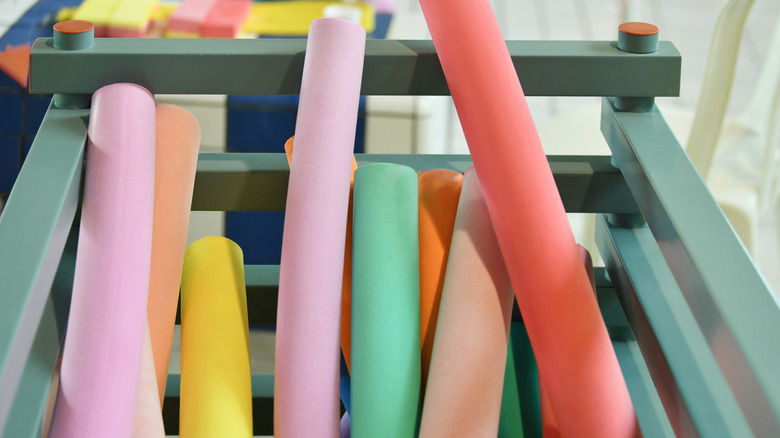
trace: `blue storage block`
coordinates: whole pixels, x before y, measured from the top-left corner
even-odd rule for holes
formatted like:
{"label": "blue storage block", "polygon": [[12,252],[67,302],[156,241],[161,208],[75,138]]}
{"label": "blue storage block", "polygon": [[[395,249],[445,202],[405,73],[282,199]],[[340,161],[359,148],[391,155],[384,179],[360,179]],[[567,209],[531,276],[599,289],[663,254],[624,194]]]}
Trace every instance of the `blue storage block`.
{"label": "blue storage block", "polygon": [[385,39],[388,31],[392,16],[391,14],[383,13],[377,13],[375,17],[375,28],[373,32],[367,35],[368,38],[379,39]]}
{"label": "blue storage block", "polygon": [[23,133],[23,112],[24,108],[21,90],[17,84],[17,88],[0,88],[0,106],[3,114],[0,118],[0,135],[5,136],[13,136],[20,137]]}
{"label": "blue storage block", "polygon": [[52,95],[34,94],[28,94],[24,96],[24,134],[29,135],[34,135],[38,130],[52,99]]}
{"label": "blue storage block", "polygon": [[280,259],[284,218],[284,212],[226,212],[225,236],[237,243],[242,248],[245,264],[264,264],[279,265]]}
{"label": "blue storage block", "polygon": [[21,136],[17,135],[0,135],[0,193],[7,193],[11,191],[17,175],[20,163],[20,158]]}
{"label": "blue storage block", "polygon": [[[279,96],[237,95],[228,97],[228,103],[227,150],[233,152],[283,152],[284,143],[294,134],[295,122],[297,116],[298,96]],[[365,127],[365,97],[361,95],[359,103],[358,116],[354,151],[361,154],[364,149]]]}
{"label": "blue storage block", "polygon": [[228,97],[227,147],[229,151],[254,152],[284,152],[284,144],[294,133],[295,121],[297,116],[298,96],[254,96],[238,95]]}
{"label": "blue storage block", "polygon": [[35,136],[34,134],[28,134],[23,137],[23,149],[22,154],[20,158],[20,165],[19,167],[21,171],[21,166],[29,153],[31,147],[34,140]]}

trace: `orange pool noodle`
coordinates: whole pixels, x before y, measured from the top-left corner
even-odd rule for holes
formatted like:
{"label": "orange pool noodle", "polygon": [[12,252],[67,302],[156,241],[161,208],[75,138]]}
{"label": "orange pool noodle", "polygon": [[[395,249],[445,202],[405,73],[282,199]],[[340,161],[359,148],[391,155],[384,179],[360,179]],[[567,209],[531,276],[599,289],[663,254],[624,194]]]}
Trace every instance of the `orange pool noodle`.
{"label": "orange pool noodle", "polygon": [[196,118],[186,110],[170,104],[159,104],[156,111],[156,134],[154,216],[148,308],[147,315],[154,359],[160,403],[163,402],[178,302],[184,256],[200,139],[200,130]]}
{"label": "orange pool noodle", "polygon": [[444,169],[423,171],[418,178],[418,216],[419,238],[420,300],[421,322],[421,356],[422,362],[421,375],[423,391],[426,384],[434,342],[434,337],[450,247],[464,175],[456,171]]}
{"label": "orange pool noodle", "polygon": [[490,215],[513,286],[554,414],[563,436],[611,438],[636,436],[640,434],[631,399],[596,300],[581,262],[569,223],[507,47],[488,0],[419,0],[459,116],[484,193]]}

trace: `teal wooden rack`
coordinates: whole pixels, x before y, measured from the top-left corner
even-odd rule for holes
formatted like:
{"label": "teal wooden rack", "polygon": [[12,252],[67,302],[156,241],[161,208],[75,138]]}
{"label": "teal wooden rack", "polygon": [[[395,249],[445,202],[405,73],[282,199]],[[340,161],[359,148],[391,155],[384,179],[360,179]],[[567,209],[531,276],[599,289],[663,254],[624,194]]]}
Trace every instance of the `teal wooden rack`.
{"label": "teal wooden rack", "polygon": [[[655,52],[640,55],[619,50],[614,42],[506,42],[527,96],[603,96],[601,129],[612,150],[612,157],[552,156],[548,158],[567,212],[598,213],[597,240],[607,268],[597,270],[599,301],[646,438],[664,436],[780,436],[780,313],[780,306],[653,102],[654,97],[679,95],[681,57],[671,43],[662,41]],[[298,94],[305,47],[304,40],[170,40],[96,39],[75,50],[55,48],[54,39],[38,39],[31,51],[31,92],[57,94],[47,114],[0,219],[0,431],[3,437],[39,437],[56,384],[56,367],[67,318],[74,263],[80,190],[89,110],[61,108],[81,102],[101,86],[118,82],[135,82],[155,93]],[[196,210],[283,211],[288,173],[284,154],[200,154],[192,208]],[[366,46],[363,94],[448,95],[447,85],[431,41],[371,41]],[[245,266],[251,324],[274,324],[278,266]],[[418,169],[447,168],[463,171],[472,164],[468,155],[360,155],[357,162],[400,162]],[[257,375],[252,377],[257,415],[263,415],[273,394],[273,376]],[[178,397],[178,376],[170,375],[167,395],[171,401]],[[256,420],[256,433],[269,433],[264,423]]]}

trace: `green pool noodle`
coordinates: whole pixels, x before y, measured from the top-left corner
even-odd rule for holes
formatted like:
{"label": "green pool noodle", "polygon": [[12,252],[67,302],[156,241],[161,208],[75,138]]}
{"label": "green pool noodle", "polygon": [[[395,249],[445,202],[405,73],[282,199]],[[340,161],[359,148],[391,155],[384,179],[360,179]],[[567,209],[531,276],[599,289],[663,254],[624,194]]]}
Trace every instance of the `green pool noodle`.
{"label": "green pool noodle", "polygon": [[501,406],[499,423],[498,438],[524,438],[523,422],[519,388],[513,352],[511,337],[508,344],[508,351],[506,359],[506,363]]}
{"label": "green pool noodle", "polygon": [[411,168],[395,164],[375,163],[358,168],[355,174],[354,191],[352,299],[351,428],[351,436],[358,438],[416,438],[419,427],[421,370],[418,233],[417,174]]}
{"label": "green pool noodle", "polygon": [[[512,322],[510,328],[510,336],[501,413],[499,425],[499,438],[521,437],[530,438],[542,437],[542,429],[538,374],[538,370],[526,329],[522,322]],[[519,426],[517,420],[522,421]]]}

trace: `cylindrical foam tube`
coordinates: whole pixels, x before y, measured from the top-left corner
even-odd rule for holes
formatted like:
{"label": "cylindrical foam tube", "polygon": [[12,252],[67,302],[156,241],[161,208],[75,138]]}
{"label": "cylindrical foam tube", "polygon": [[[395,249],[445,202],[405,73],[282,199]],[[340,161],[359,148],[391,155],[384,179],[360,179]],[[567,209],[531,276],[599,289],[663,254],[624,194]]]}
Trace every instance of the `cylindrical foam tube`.
{"label": "cylindrical foam tube", "polygon": [[185,251],[181,291],[181,339],[180,437],[249,437],[253,436],[252,411],[252,397],[245,282],[242,252],[238,245],[224,237],[209,236],[192,243]]}
{"label": "cylindrical foam tube", "polygon": [[320,18],[312,23],[307,42],[295,136],[295,147],[290,172],[282,247],[277,315],[274,414],[275,433],[283,437],[338,437],[340,412],[339,395],[340,313],[346,227],[350,187],[352,155],[356,128],[365,44],[365,31],[360,25],[338,18]]}
{"label": "cylindrical foam tube", "polygon": [[422,366],[421,370],[422,388],[424,393],[434,342],[434,335],[437,329],[437,322],[448,257],[463,179],[463,175],[456,171],[444,169],[437,169],[422,172],[418,179],[418,209],[420,277],[421,349]]}
{"label": "cylindrical foam tube", "polygon": [[538,370],[534,355],[526,329],[522,322],[512,322],[510,329],[510,343],[514,361],[514,373],[516,377],[517,385],[516,389],[519,393],[522,416],[524,435],[530,437],[542,436],[542,429]]}
{"label": "cylindrical foam tube", "polygon": [[160,401],[158,397],[158,388],[151,340],[148,327],[145,332],[141,370],[139,380],[139,385],[132,436],[135,438],[161,438],[165,436],[164,426],[162,417]]}
{"label": "cylindrical foam tube", "polygon": [[197,119],[187,111],[171,104],[159,104],[156,114],[156,155],[154,217],[148,308],[147,312],[154,359],[159,400],[163,403],[180,288],[181,277],[198,155],[200,140],[200,131]]}
{"label": "cylindrical foam tube", "polygon": [[[560,432],[548,397],[543,384],[539,381],[539,392],[541,416],[543,431],[544,438],[556,438],[560,436]],[[593,269],[592,259],[589,252],[582,246],[578,244],[577,249],[582,263],[586,270],[592,288],[592,292],[596,295],[595,276]]]}
{"label": "cylindrical foam tube", "polygon": [[[348,374],[351,362],[351,292],[352,270],[352,233],[353,211],[353,198],[352,194],[354,178],[354,173],[357,168],[357,163],[353,154],[352,165],[352,175],[350,183],[350,190],[346,229],[344,261],[342,283],[341,328],[340,326],[341,337],[342,359],[345,362],[347,374],[347,384],[348,382]],[[285,144],[284,148],[289,165],[292,165],[292,152],[294,148],[294,137],[290,137]],[[344,386],[344,376],[345,374],[342,368],[342,401],[345,401]]]}
{"label": "cylindrical foam tube", "polygon": [[471,169],[466,172],[458,206],[442,295],[429,378],[424,401],[420,437],[447,437],[458,436],[481,437],[497,437],[512,306],[514,298],[510,282],[483,197],[476,171]]}
{"label": "cylindrical foam tube", "polygon": [[100,89],[93,95],[89,128],[80,230],[70,311],[60,373],[60,386],[49,437],[73,437],[96,436],[129,437],[132,432],[146,325],[153,215],[155,134],[155,102],[151,92],[132,84],[113,84]]}
{"label": "cylindrical foam tube", "polygon": [[349,372],[347,368],[346,362],[343,354],[342,353],[340,363],[340,394],[341,400],[347,414],[351,411],[351,382]]}
{"label": "cylindrical foam tube", "polygon": [[512,328],[516,323],[512,322],[510,326],[510,339],[508,344],[508,348],[505,369],[498,433],[498,438],[524,438],[526,435],[523,426],[523,416],[525,413],[522,407],[521,400],[522,391],[519,385],[518,374],[516,370],[512,340]]}
{"label": "cylindrical foam tube", "polygon": [[345,412],[340,422],[340,432],[341,438],[350,438],[351,434],[351,426],[349,414],[348,412]]}
{"label": "cylindrical foam tube", "polygon": [[632,437],[640,434],[630,397],[598,306],[581,263],[566,215],[508,50],[488,0],[420,0],[476,169],[479,175],[492,221],[539,366],[554,413],[564,436],[599,437]]}
{"label": "cylindrical foam tube", "polygon": [[400,438],[417,436],[420,410],[420,334],[417,187],[417,174],[412,168],[396,164],[376,163],[360,167],[355,174],[354,209],[352,316],[351,418],[351,434],[357,438],[370,437],[387,437]]}
{"label": "cylindrical foam tube", "polygon": [[541,417],[543,433],[543,438],[560,438],[561,434],[550,403],[549,398],[546,394],[544,386],[541,381],[539,387],[540,401]]}

